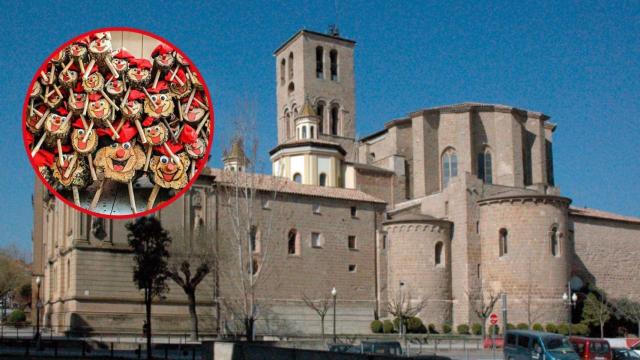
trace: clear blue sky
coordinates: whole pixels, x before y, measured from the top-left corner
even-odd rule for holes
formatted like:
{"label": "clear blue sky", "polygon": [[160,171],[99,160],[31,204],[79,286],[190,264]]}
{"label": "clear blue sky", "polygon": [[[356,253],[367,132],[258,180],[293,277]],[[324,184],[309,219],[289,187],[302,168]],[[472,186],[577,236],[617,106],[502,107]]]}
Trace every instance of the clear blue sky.
{"label": "clear blue sky", "polygon": [[[640,112],[640,2],[605,1],[599,2],[480,2],[338,1],[338,23],[343,36],[356,40],[357,133],[362,136],[381,128],[384,122],[420,108],[467,101],[494,102],[544,112],[558,124],[554,142],[556,182],[575,204],[640,217],[639,162]],[[159,1],[140,3],[136,1],[112,1],[101,5],[96,0],[51,4],[2,0],[0,14],[3,31],[0,47],[0,134],[5,135],[0,144],[4,159],[0,181],[0,245],[15,243],[30,251],[31,199],[34,176],[23,149],[20,128],[22,103],[35,69],[58,45],[83,32],[106,26],[133,26],[153,32],[178,45],[199,67],[212,92],[216,113],[216,132],[212,151],[213,165],[218,165],[223,145],[233,133],[236,106],[247,99],[256,104],[263,156],[275,143],[275,86],[273,50],[301,28],[323,31],[336,20],[335,0],[307,2],[301,1],[256,2],[231,5],[205,2]]]}

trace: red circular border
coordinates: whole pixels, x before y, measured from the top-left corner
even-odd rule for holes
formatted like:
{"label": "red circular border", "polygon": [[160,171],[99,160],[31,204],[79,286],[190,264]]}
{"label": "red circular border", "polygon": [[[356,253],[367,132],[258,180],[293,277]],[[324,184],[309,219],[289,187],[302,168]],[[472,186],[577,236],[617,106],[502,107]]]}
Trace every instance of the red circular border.
{"label": "red circular border", "polygon": [[[133,219],[154,213],[171,204],[186,193],[197,179],[208,162],[212,145],[215,126],[214,113],[214,108],[208,87],[201,72],[197,68],[192,60],[182,51],[172,43],[159,36],[147,31],[129,27],[106,27],[89,31],[75,37],[58,47],[55,51],[50,54],[36,72],[27,90],[25,100],[23,106],[22,126],[23,132],[23,140],[27,156],[31,165],[39,179],[47,188],[53,194],[67,205],[79,211],[92,216],[109,219]],[[105,32],[107,31],[126,31],[146,35],[164,43],[172,47],[184,57],[188,61],[190,65],[199,75],[204,88],[205,94],[210,101],[210,105],[211,109],[209,113],[211,126],[208,145],[206,152],[204,166],[196,171],[195,175],[182,190],[168,200],[148,210],[128,215],[110,215],[93,212],[85,208],[77,206],[74,202],[70,201],[57,192],[42,176],[35,165],[33,159],[30,155],[31,151],[27,142],[27,133],[26,124],[29,101],[29,94],[41,71],[45,69],[49,60],[56,54],[68,46],[76,40],[98,32]]]}

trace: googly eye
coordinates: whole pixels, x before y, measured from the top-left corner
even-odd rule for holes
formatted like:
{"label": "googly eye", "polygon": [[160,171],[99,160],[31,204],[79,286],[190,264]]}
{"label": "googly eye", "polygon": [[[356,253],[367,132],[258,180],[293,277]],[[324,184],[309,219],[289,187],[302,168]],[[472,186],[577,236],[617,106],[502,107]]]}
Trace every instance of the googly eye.
{"label": "googly eye", "polygon": [[162,157],[161,155],[160,162],[163,164],[167,164],[169,161],[168,157],[163,155]]}
{"label": "googly eye", "polygon": [[127,150],[131,148],[131,144],[129,142],[125,142],[122,146],[125,150]]}
{"label": "googly eye", "polygon": [[114,143],[110,145],[112,149],[113,147],[113,149],[117,148],[118,144],[116,143]]}
{"label": "googly eye", "polygon": [[78,131],[77,131],[79,135],[84,135],[85,133],[86,132],[82,129],[78,129]]}
{"label": "googly eye", "polygon": [[167,96],[165,95],[161,95],[160,98],[161,100],[166,101],[167,100]]}
{"label": "googly eye", "polygon": [[156,125],[154,128],[155,131],[160,131],[160,129],[161,129],[159,125]]}
{"label": "googly eye", "polygon": [[151,95],[151,99],[152,101],[156,101],[157,100],[157,96],[155,95]]}

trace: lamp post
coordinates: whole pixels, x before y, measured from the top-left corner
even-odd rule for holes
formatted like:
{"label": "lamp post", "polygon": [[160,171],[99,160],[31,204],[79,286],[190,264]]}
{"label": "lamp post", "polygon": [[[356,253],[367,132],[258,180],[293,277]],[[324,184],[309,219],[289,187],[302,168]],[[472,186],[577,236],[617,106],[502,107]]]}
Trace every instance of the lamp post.
{"label": "lamp post", "polygon": [[577,294],[572,292],[570,281],[568,284],[568,293],[564,292],[562,297],[564,304],[568,306],[569,312],[569,336],[572,336],[572,314],[573,308],[575,308],[577,301]]}
{"label": "lamp post", "polygon": [[37,289],[36,296],[36,335],[35,333],[37,347],[39,350],[40,346],[40,310],[42,307],[42,303],[40,299],[40,293],[41,277],[37,275],[36,280]]}
{"label": "lamp post", "polygon": [[331,295],[333,299],[333,341],[334,345],[337,341],[336,334],[336,307],[337,291],[335,287],[333,287],[331,291]]}

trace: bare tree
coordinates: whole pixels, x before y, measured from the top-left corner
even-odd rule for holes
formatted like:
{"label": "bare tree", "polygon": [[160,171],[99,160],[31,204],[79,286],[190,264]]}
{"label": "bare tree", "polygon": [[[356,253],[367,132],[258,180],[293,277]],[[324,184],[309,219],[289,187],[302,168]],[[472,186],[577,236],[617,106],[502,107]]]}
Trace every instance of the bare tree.
{"label": "bare tree", "polygon": [[[272,249],[273,221],[277,211],[275,201],[281,188],[284,184],[284,179],[257,173],[262,163],[257,154],[259,137],[256,131],[255,117],[251,106],[241,106],[245,111],[236,122],[238,131],[241,136],[236,136],[232,148],[236,146],[232,153],[225,154],[227,158],[233,157],[237,166],[222,171],[216,180],[217,187],[225,218],[229,223],[229,231],[218,235],[219,244],[225,243],[227,251],[217,254],[221,265],[223,262],[230,265],[220,266],[220,275],[226,278],[235,289],[234,295],[219,300],[234,317],[241,319],[246,339],[250,341],[255,340],[255,323],[260,315],[260,306],[257,293],[259,285],[268,272],[270,265],[270,253]],[[247,153],[242,149],[243,145],[248,145]]]}
{"label": "bare tree", "polygon": [[312,299],[305,294],[303,294],[302,299],[306,306],[310,308],[316,312],[320,318],[321,326],[321,334],[323,341],[325,337],[325,328],[324,323],[326,315],[331,306],[332,302],[332,298],[328,292],[324,297],[317,299]]}
{"label": "bare tree", "polygon": [[390,299],[387,305],[387,311],[395,317],[399,319],[399,332],[406,346],[406,324],[408,319],[414,317],[422,311],[427,306],[428,302],[428,298],[417,299],[413,299],[409,291],[399,291],[398,296],[394,299]]}
{"label": "bare tree", "polygon": [[528,281],[526,290],[526,294],[523,300],[527,316],[527,322],[530,329],[532,328],[533,323],[539,319],[542,315],[541,309],[536,303],[537,297],[534,296],[535,292],[540,288],[531,280],[535,278],[535,275],[532,269],[532,260],[529,256],[527,262]]}
{"label": "bare tree", "polygon": [[621,298],[613,301],[613,307],[615,315],[619,318],[623,318],[633,322],[637,325],[638,335],[640,337],[640,302],[632,300],[628,298]]}
{"label": "bare tree", "polygon": [[198,286],[211,271],[214,267],[214,258],[213,247],[208,242],[209,237],[206,229],[203,229],[203,219],[196,213],[191,234],[191,238],[174,239],[169,251],[171,255],[168,262],[168,267],[167,276],[182,288],[188,299],[188,305],[191,322],[191,339],[195,341],[198,339],[198,319],[196,309],[196,291]]}
{"label": "bare tree", "polygon": [[[477,317],[481,319],[482,329],[482,337],[485,338],[486,334],[486,320],[494,310],[496,302],[500,299],[500,293],[496,294],[491,290],[484,296],[481,292],[479,295],[474,301],[470,301],[473,310]],[[471,299],[472,297],[467,289],[466,294]]]}

